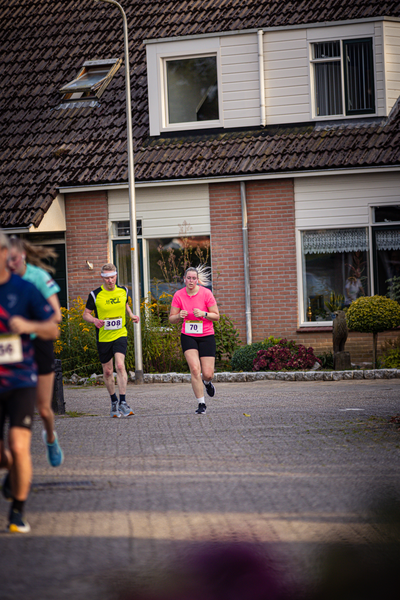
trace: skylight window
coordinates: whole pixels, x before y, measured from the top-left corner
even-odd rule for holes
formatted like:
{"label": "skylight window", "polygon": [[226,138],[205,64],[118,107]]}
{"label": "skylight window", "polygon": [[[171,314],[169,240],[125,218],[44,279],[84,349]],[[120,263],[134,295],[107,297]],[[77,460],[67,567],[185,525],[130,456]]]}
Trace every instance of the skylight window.
{"label": "skylight window", "polygon": [[64,86],[59,91],[64,94],[64,100],[75,100],[100,98],[100,97],[110,82],[112,78],[122,64],[122,59],[106,59],[98,60],[86,61],[75,79]]}

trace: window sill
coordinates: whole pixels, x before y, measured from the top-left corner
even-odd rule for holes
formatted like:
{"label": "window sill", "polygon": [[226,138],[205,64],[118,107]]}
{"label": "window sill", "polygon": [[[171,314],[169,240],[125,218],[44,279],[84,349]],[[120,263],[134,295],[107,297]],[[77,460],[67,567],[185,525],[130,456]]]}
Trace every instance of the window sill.
{"label": "window sill", "polygon": [[326,332],[332,332],[333,327],[331,326],[333,325],[329,325],[325,326],[301,326],[295,331],[298,333],[312,333],[321,332],[319,333]]}

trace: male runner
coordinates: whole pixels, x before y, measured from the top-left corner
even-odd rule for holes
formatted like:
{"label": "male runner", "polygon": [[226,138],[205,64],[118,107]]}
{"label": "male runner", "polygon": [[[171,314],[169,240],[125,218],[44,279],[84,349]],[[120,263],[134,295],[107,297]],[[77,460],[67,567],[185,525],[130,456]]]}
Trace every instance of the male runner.
{"label": "male runner", "polygon": [[[10,273],[7,265],[9,246],[9,240],[0,229],[0,467],[8,470],[2,486],[3,495],[12,502],[8,525],[9,532],[30,532],[30,526],[23,517],[24,505],[29,493],[32,471],[30,448],[32,423],[36,396],[37,370],[30,335],[34,333],[43,339],[56,339],[58,335],[58,327],[53,318],[53,309],[33,284],[23,280],[17,275]],[[4,426],[7,416],[9,420],[8,450],[4,443]]]}
{"label": "male runner", "polygon": [[[103,280],[102,286],[90,292],[83,315],[84,320],[95,325],[96,329],[97,344],[100,361],[102,365],[104,381],[111,398],[111,409],[110,416],[114,418],[125,417],[135,414],[129,406],[126,401],[127,374],[125,366],[125,358],[127,347],[126,313],[135,323],[139,323],[139,316],[134,315],[128,304],[128,291],[126,287],[116,286],[117,272],[115,265],[108,263],[101,268],[101,276]],[[117,376],[117,383],[120,397],[119,402],[115,391],[115,384],[113,372],[113,359],[114,357]]]}

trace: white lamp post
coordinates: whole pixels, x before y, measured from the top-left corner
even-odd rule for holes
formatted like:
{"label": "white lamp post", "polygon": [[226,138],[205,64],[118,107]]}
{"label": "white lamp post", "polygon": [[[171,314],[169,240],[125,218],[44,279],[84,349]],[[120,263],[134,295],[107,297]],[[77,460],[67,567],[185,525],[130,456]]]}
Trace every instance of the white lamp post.
{"label": "white lamp post", "polygon": [[[135,189],[134,166],[132,134],[131,99],[129,64],[128,31],[126,15],[121,5],[116,0],[95,0],[105,2],[115,5],[120,11],[123,19],[124,41],[125,67],[126,99],[127,131],[128,157],[129,199],[130,229],[131,270],[132,286],[133,311],[135,315],[140,315],[139,264],[138,258],[136,212]],[[141,336],[141,326],[139,323],[134,329],[135,359],[135,383],[139,384],[143,383],[142,339]]]}

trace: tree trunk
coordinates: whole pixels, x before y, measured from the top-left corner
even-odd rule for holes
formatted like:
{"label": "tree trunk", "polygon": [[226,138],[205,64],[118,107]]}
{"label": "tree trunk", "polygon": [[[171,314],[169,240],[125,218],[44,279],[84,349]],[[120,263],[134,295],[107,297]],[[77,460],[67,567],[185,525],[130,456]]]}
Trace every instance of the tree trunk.
{"label": "tree trunk", "polygon": [[373,332],[373,369],[376,369],[377,367],[377,344],[378,334],[377,332]]}

